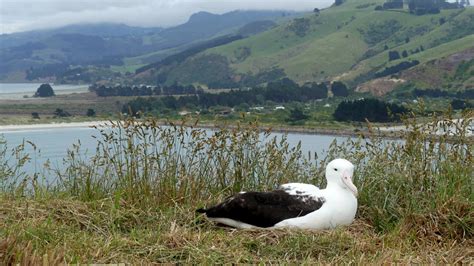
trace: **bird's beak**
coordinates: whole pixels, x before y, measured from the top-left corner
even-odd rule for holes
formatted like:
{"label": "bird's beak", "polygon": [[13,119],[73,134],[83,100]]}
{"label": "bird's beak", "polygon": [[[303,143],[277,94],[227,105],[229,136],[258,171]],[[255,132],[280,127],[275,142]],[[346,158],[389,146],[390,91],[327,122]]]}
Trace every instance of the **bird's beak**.
{"label": "bird's beak", "polygon": [[354,184],[353,185],[352,178],[352,174],[351,174],[348,172],[344,172],[342,178],[343,183],[347,186],[347,187],[354,195],[356,198],[358,195],[358,190]]}

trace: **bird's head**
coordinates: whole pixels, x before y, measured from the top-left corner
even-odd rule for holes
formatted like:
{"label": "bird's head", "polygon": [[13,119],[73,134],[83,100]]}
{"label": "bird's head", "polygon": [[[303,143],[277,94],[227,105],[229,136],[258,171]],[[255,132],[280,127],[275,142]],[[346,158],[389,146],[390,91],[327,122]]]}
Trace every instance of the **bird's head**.
{"label": "bird's head", "polygon": [[358,191],[353,182],[354,165],[350,162],[344,159],[335,159],[328,164],[326,168],[326,177],[328,185],[337,185],[341,187],[350,191],[357,197]]}

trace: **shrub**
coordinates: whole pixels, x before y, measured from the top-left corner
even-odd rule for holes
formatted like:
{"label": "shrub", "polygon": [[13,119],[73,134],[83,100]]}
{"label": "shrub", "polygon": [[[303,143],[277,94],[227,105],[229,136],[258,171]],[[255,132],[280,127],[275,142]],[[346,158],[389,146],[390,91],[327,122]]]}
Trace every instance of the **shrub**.
{"label": "shrub", "polygon": [[48,84],[42,84],[37,90],[35,94],[34,93],[34,97],[48,97],[55,96],[55,94],[52,87]]}
{"label": "shrub", "polygon": [[72,115],[66,111],[62,110],[64,109],[57,108],[54,112],[53,115],[54,113],[54,117],[69,117]]}
{"label": "shrub", "polygon": [[399,52],[397,51],[390,51],[388,52],[389,60],[390,61],[397,60],[401,58]]}
{"label": "shrub", "polygon": [[89,108],[86,113],[86,116],[90,117],[94,117],[96,114],[95,110],[90,108]]}
{"label": "shrub", "polygon": [[310,20],[306,18],[296,18],[289,24],[288,29],[296,34],[297,36],[302,37],[306,36],[306,34],[310,27]]}
{"label": "shrub", "polygon": [[33,119],[40,119],[39,113],[38,112],[34,112],[31,114]]}
{"label": "shrub", "polygon": [[303,124],[305,120],[309,118],[309,116],[305,114],[301,108],[297,107],[291,110],[289,115],[287,119],[285,121],[291,124]]}
{"label": "shrub", "polygon": [[331,90],[334,96],[339,97],[346,97],[349,95],[349,91],[347,87],[343,82],[335,81],[334,81],[331,86]]}
{"label": "shrub", "polygon": [[463,110],[474,107],[468,101],[457,99],[453,99],[450,104],[454,111],[455,110]]}

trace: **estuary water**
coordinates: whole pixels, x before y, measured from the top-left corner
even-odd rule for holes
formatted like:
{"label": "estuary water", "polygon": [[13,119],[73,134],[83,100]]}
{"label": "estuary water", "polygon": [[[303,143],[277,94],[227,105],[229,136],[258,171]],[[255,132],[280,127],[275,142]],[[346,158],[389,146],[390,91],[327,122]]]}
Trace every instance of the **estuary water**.
{"label": "estuary water", "polygon": [[[41,84],[39,83],[0,83],[0,99],[21,99],[33,96]],[[57,95],[74,93],[87,92],[89,85],[60,85],[50,84]]]}
{"label": "estuary water", "polygon": [[[10,131],[0,131],[0,139],[4,139],[9,150],[23,143],[26,143],[24,152],[30,154],[31,161],[26,167],[27,172],[40,172],[45,162],[49,161],[50,165],[55,169],[61,169],[63,160],[67,154],[67,150],[71,148],[73,144],[80,142],[81,152],[86,156],[92,156],[97,145],[97,139],[92,136],[99,136],[98,130],[91,128],[85,127],[81,128],[68,128],[34,129]],[[315,135],[295,133],[289,133],[287,136],[287,141],[293,148],[301,141],[301,148],[304,155],[317,153],[320,158],[325,154],[331,143],[336,139],[339,143],[347,139],[342,137],[323,135]],[[282,137],[284,133],[273,133],[272,136]],[[26,142],[27,141],[33,143],[35,148]],[[213,131],[209,130],[210,134]]]}

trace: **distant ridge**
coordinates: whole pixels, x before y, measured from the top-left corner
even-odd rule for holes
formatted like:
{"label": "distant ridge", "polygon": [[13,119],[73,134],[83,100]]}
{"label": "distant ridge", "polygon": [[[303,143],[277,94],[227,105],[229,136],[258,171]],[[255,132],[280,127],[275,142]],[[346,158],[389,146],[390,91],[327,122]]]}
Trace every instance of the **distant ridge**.
{"label": "distant ridge", "polygon": [[[406,70],[391,68],[397,65],[406,66],[403,62],[419,62],[419,68],[431,60],[456,53],[466,56],[465,50],[474,47],[472,39],[474,32],[474,8],[442,9],[439,14],[427,14],[418,16],[410,13],[407,8],[394,10],[376,10],[386,2],[382,0],[347,0],[341,5],[306,14],[251,37],[208,49],[197,54],[193,54],[180,63],[170,67],[157,67],[150,72],[150,76],[140,76],[143,81],[156,80],[156,75],[166,84],[180,83],[185,84],[198,84],[215,87],[244,87],[257,81],[263,83],[286,76],[299,83],[314,82],[330,82],[334,80],[340,80],[354,86],[375,78],[375,74],[389,67],[395,75]],[[399,58],[389,59],[390,51],[397,54]],[[410,68],[415,67],[413,63]]]}
{"label": "distant ridge", "polygon": [[[236,33],[241,26],[258,21],[271,21],[280,19],[283,13],[291,14],[290,12],[274,11],[236,11],[218,15],[207,12],[200,12],[191,16],[189,20],[184,24],[168,28],[149,28],[133,27],[122,24],[107,23],[72,25],[55,29],[41,30],[0,35],[0,80],[6,79],[10,76],[25,76],[26,70],[35,72],[34,78],[48,78],[56,76],[68,70],[70,65],[77,66],[96,66],[100,67],[128,65],[132,60],[139,67],[151,61],[156,61],[172,54],[178,53],[196,44],[217,37]],[[27,78],[32,76],[26,74]]]}

